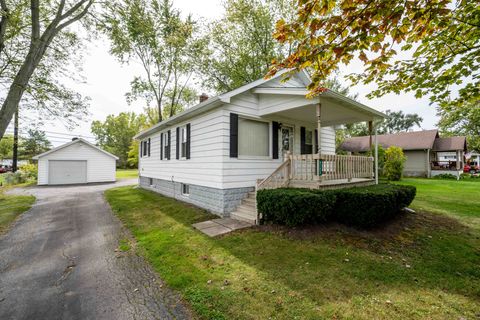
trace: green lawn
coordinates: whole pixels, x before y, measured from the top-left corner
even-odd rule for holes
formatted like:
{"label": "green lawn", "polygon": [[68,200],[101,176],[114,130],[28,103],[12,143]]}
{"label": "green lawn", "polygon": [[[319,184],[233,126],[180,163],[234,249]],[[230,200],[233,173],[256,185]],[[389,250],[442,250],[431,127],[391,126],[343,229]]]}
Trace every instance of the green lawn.
{"label": "green lawn", "polygon": [[4,181],[4,177],[3,174],[0,174],[0,186],[2,186]]}
{"label": "green lawn", "polygon": [[464,181],[432,179],[419,179],[411,178],[402,180],[401,184],[409,184],[417,187],[417,196],[411,207],[417,210],[422,210],[445,215],[459,220],[468,225],[473,226],[477,229],[480,229],[480,180],[466,180]]}
{"label": "green lawn", "polygon": [[32,196],[18,196],[4,195],[0,187],[0,234],[4,233],[15,219],[22,213],[28,210],[36,199]]}
{"label": "green lawn", "polygon": [[137,178],[138,176],[138,169],[117,169],[116,174],[116,178],[119,179]]}
{"label": "green lawn", "polygon": [[[168,285],[178,290],[201,319],[443,319],[476,318],[480,312],[480,231],[477,223],[473,223],[480,213],[480,201],[468,205],[470,209],[460,209],[464,204],[463,187],[470,191],[470,185],[458,184],[448,198],[436,194],[428,195],[422,179],[409,181],[419,186],[418,197],[413,206],[418,209],[429,209],[439,205],[444,209],[431,213],[421,210],[416,215],[409,214],[377,230],[366,232],[335,225],[297,229],[263,226],[213,239],[207,237],[192,228],[191,224],[212,217],[202,210],[145,190],[126,187],[106,191],[106,197],[115,212],[136,238],[137,244],[130,249],[146,257]],[[437,201],[437,197],[444,199],[444,207]],[[480,188],[472,194],[480,198]]]}

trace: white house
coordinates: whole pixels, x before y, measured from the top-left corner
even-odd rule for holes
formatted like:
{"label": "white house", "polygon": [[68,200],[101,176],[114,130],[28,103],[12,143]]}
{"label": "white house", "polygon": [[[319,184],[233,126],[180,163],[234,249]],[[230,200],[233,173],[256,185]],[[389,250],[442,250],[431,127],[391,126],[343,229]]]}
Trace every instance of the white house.
{"label": "white house", "polygon": [[135,138],[140,140],[139,181],[140,186],[197,205],[222,216],[230,216],[255,223],[257,219],[255,205],[255,190],[280,186],[327,187],[356,183],[374,183],[373,158],[335,155],[335,127],[342,124],[367,121],[372,129],[375,123],[384,119],[384,114],[330,90],[326,90],[321,95],[311,99],[305,97],[308,91],[306,87],[311,81],[305,72],[296,73],[287,80],[283,78],[284,72],[268,80],[261,79],[224,94],[202,101],[197,105],[138,134]]}
{"label": "white house", "polygon": [[103,182],[112,182],[116,180],[116,163],[117,157],[105,151],[83,139],[79,138],[75,138],[70,142],[50,150],[32,158],[38,161],[38,185],[52,185],[75,184]]}

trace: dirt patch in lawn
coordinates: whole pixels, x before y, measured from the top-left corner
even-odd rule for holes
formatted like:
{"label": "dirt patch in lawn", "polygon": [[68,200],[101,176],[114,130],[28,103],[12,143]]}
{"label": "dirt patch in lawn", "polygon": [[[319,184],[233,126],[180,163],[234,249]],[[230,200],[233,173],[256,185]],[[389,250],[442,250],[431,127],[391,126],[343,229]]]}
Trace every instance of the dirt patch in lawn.
{"label": "dirt patch in lawn", "polygon": [[432,237],[432,233],[445,232],[449,234],[461,234],[465,235],[472,234],[472,229],[464,225],[457,220],[446,216],[424,212],[418,212],[414,214],[408,213],[403,213],[392,220],[384,223],[376,228],[367,230],[360,230],[337,223],[332,222],[327,224],[306,226],[292,228],[276,225],[267,225],[259,226],[258,230],[264,232],[274,233],[290,239],[310,241],[329,241],[335,243],[341,242],[362,249],[368,249],[375,252],[396,247],[413,245],[422,235],[427,238]]}

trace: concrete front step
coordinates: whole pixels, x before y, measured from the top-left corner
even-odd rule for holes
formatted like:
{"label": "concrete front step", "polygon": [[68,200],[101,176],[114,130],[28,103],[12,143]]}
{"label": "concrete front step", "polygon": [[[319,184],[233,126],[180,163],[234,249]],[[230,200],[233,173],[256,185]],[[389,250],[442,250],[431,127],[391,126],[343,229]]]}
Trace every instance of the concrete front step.
{"label": "concrete front step", "polygon": [[252,214],[247,214],[243,212],[239,211],[235,211],[230,214],[230,218],[237,220],[246,222],[250,223],[254,225],[256,224],[256,217],[251,215]]}
{"label": "concrete front step", "polygon": [[243,206],[243,204],[247,205],[252,206],[255,208],[256,206],[256,202],[255,198],[249,198],[251,197],[243,199],[242,204]]}
{"label": "concrete front step", "polygon": [[241,205],[236,208],[235,212],[240,212],[255,218],[256,217],[256,213],[254,208],[243,205]]}

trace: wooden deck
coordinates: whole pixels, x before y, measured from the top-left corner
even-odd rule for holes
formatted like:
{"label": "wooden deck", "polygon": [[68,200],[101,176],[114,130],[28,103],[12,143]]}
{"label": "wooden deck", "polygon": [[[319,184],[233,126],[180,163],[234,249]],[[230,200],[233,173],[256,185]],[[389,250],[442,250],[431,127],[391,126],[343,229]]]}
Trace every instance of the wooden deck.
{"label": "wooden deck", "polygon": [[373,157],[357,156],[335,155],[312,154],[304,155],[293,155],[289,154],[284,162],[268,177],[257,183],[256,190],[267,189],[273,189],[285,187],[321,189],[332,189],[343,188],[351,186],[360,186],[374,184]]}

